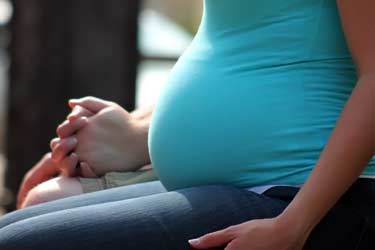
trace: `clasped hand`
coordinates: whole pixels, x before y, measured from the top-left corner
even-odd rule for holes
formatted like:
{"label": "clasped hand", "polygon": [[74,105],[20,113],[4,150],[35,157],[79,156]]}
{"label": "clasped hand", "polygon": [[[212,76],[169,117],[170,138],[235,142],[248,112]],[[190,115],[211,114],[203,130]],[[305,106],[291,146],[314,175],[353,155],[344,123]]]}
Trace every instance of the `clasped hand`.
{"label": "clasped hand", "polygon": [[[134,170],[150,162],[147,147],[147,126],[138,120],[133,118],[130,114],[118,105],[114,103],[91,97],[87,97],[79,100],[73,100],[68,102],[73,110],[65,122],[60,125],[57,129],[58,138],[51,140],[52,159],[56,162],[62,163],[62,170],[64,174],[70,176],[79,175],[85,177],[91,177],[100,176],[112,171],[127,171]],[[71,163],[80,162],[81,172],[77,173],[76,166]]]}
{"label": "clasped hand", "polygon": [[59,175],[73,177],[77,176],[86,177],[97,177],[112,171],[131,171],[150,163],[150,159],[148,153],[147,142],[148,118],[129,113],[117,104],[92,97],[87,97],[76,100],[72,100],[68,103],[72,109],[66,120],[57,129],[57,133],[59,137],[51,141],[51,147],[52,153],[47,154],[32,168],[26,174],[21,185],[17,200],[17,207],[21,207],[29,191],[38,185]]}

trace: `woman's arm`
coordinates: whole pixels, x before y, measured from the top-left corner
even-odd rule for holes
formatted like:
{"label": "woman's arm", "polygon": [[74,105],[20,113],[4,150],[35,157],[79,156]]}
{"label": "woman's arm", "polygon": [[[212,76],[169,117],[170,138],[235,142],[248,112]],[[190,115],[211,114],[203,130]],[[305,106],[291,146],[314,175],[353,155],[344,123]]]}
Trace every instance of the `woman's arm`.
{"label": "woman's arm", "polygon": [[313,172],[294,200],[280,217],[294,220],[298,217],[299,222],[293,222],[301,225],[305,230],[310,231],[321,219],[358,177],[375,153],[375,36],[375,18],[373,14],[375,7],[375,0],[338,0],[337,2],[340,12],[343,26],[352,55],[356,65],[359,79],[357,85],[345,107],[329,140]]}
{"label": "woman's arm", "polygon": [[358,73],[358,83],[347,103],[316,165],[307,181],[294,199],[281,215],[273,219],[251,221],[243,224],[234,226],[217,232],[206,235],[191,243],[195,248],[204,249],[227,244],[226,250],[254,250],[258,249],[279,250],[300,250],[312,230],[354,182],[369,162],[375,153],[375,45],[375,17],[372,12],[375,8],[375,0],[338,0],[337,2],[346,36]]}
{"label": "woman's arm", "polygon": [[154,106],[144,106],[146,107],[141,107],[137,109],[136,109],[130,113],[135,119],[143,120],[149,124],[152,115],[153,109],[154,111]]}

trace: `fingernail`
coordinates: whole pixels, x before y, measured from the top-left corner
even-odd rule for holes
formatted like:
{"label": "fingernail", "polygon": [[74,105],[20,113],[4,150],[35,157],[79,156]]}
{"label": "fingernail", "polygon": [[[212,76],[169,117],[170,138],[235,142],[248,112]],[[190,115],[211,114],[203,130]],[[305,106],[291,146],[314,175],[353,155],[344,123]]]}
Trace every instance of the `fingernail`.
{"label": "fingernail", "polygon": [[192,239],[188,241],[190,244],[195,245],[199,243],[199,239]]}
{"label": "fingernail", "polygon": [[76,121],[75,120],[79,117],[75,114],[71,114],[67,116],[67,120],[70,122]]}
{"label": "fingernail", "polygon": [[77,99],[72,99],[68,101],[68,103],[69,107],[73,109],[76,105],[78,101]]}

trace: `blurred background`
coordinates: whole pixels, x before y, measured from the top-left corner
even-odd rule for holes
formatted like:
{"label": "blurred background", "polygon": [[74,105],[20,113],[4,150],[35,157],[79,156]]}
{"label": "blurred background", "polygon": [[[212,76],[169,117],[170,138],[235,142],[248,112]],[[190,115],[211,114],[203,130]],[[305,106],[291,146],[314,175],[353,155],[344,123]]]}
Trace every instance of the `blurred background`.
{"label": "blurred background", "polygon": [[68,113],[67,99],[91,95],[117,102],[129,111],[137,107],[151,105],[157,101],[160,90],[177,59],[192,40],[200,21],[202,6],[202,0],[105,0],[0,0],[0,214],[14,210],[15,196],[24,174],[45,153],[49,151],[49,142],[55,135],[56,126],[63,121]]}

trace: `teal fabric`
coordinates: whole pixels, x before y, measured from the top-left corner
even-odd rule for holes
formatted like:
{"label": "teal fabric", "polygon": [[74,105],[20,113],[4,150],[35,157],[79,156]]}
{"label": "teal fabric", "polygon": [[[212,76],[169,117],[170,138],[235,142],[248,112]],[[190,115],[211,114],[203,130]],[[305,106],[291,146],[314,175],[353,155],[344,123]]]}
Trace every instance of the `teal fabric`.
{"label": "teal fabric", "polygon": [[[337,120],[357,81],[355,68],[344,37],[335,0],[205,0],[203,17],[199,30],[192,43],[176,64],[162,92],[153,114],[149,135],[149,148],[152,162],[161,181],[170,190],[189,186],[218,183],[246,187],[272,184],[295,185],[303,183],[310,173],[329,138]],[[363,174],[375,175],[374,158]]]}

